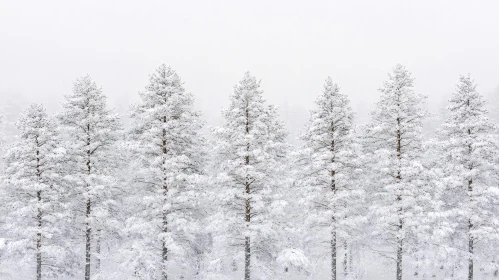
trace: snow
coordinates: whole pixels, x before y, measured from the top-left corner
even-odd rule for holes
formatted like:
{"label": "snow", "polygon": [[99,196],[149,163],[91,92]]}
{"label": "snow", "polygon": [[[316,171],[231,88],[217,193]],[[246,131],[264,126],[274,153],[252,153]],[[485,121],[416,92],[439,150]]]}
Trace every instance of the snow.
{"label": "snow", "polygon": [[498,125],[488,118],[487,104],[470,75],[461,77],[446,109],[445,120],[435,134],[426,138],[423,123],[430,117],[425,110],[426,97],[414,88],[412,75],[403,65],[396,65],[380,89],[380,97],[368,123],[354,127],[355,115],[346,96],[332,78],[327,78],[300,137],[301,146],[292,147],[276,108],[267,101],[259,80],[247,71],[229,96],[229,107],[222,111],[223,124],[204,136],[202,115],[178,74],[169,66],[161,65],[151,76],[137,103],[130,109],[131,127],[123,129],[121,118],[109,109],[104,91],[88,76],[76,79],[72,94],[66,94],[62,112],[49,116],[41,104],[32,104],[20,114],[15,137],[1,130],[0,139],[6,139],[0,197],[0,279],[82,279],[105,280],[224,279],[290,279],[294,280],[353,279],[496,279],[499,272],[499,148]]}

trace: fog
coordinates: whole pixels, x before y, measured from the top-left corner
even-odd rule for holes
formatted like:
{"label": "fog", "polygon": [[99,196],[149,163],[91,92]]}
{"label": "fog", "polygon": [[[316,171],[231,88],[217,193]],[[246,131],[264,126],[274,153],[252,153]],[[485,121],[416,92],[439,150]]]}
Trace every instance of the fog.
{"label": "fog", "polygon": [[[260,1],[95,1],[16,1],[0,0],[0,213],[0,279],[19,280],[36,277],[57,276],[62,279],[95,279],[243,279],[282,279],[403,279],[440,279],[468,274],[468,279],[497,279],[499,238],[499,138],[499,0],[346,1]],[[330,81],[301,143],[298,139],[328,75],[349,98],[355,115],[353,123],[350,107]],[[201,112],[208,144],[198,133],[201,126],[191,108],[192,99],[182,91],[173,72],[162,63],[172,67],[195,98],[195,108]],[[390,71],[398,78],[385,86],[384,99],[371,125],[357,131],[354,125],[367,123]],[[135,125],[129,125],[129,112],[156,69],[159,76],[135,112]],[[229,105],[229,96],[243,77],[224,127],[210,135],[209,128],[223,124],[221,110]],[[471,75],[475,82],[463,77],[446,125],[441,126],[444,110],[462,75]],[[260,80],[266,101],[277,106],[285,130],[263,103],[253,75]],[[105,107],[93,79],[108,97],[108,105],[121,115],[128,137],[122,137],[121,124]],[[32,102],[43,103],[49,114],[61,113],[53,123],[42,108],[34,104],[14,128],[21,112]],[[489,122],[473,86],[486,97],[493,122]],[[412,76],[416,91],[428,96],[425,107],[433,116],[428,120],[419,105],[425,99],[412,91]],[[75,95],[67,99],[62,111],[64,96],[72,92],[74,80],[88,74],[92,79],[80,79]],[[437,128],[443,128],[438,140],[430,139]]]}
{"label": "fog", "polygon": [[208,125],[218,125],[221,121],[221,109],[228,104],[228,96],[245,71],[249,71],[261,80],[267,99],[280,108],[281,117],[295,138],[305,121],[325,78],[330,75],[351,99],[359,124],[367,121],[369,111],[377,100],[378,88],[396,63],[404,64],[414,75],[416,90],[429,96],[429,110],[435,113],[444,106],[448,95],[453,91],[460,75],[470,73],[479,86],[477,90],[488,95],[499,85],[499,3],[495,1],[378,1],[134,1],[0,1],[0,97],[14,96],[16,100],[43,102],[52,113],[58,110],[64,94],[69,93],[76,77],[88,74],[100,85],[109,97],[109,103],[121,113],[126,113],[128,106],[138,100],[138,92],[144,88],[151,73],[162,63],[172,66],[184,81],[186,89],[195,95],[197,108],[201,110]]}

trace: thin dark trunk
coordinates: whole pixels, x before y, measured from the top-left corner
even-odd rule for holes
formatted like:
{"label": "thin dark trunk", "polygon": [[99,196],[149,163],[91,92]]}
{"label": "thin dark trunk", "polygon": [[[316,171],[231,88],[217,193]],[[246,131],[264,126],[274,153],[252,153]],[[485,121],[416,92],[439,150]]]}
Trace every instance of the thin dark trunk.
{"label": "thin dark trunk", "polygon": [[[468,280],[473,280],[473,252],[474,242],[472,233],[473,227],[473,223],[469,217],[468,222],[468,251],[469,255],[468,264]],[[470,178],[468,181],[468,196],[471,200],[473,196],[473,180]],[[470,142],[470,144],[468,144],[468,154],[471,156],[473,149]],[[471,135],[471,129],[468,128],[468,135],[472,136]],[[470,102],[468,99],[467,104],[468,108],[470,106]],[[470,172],[473,168],[470,164],[469,168]]]}
{"label": "thin dark trunk", "polygon": [[[245,185],[245,192],[246,196],[245,203],[245,219],[246,227],[250,227],[251,217],[251,206],[250,202],[251,186],[250,179],[247,175]],[[245,280],[251,280],[251,241],[249,236],[245,236]],[[249,112],[247,107],[245,113],[246,120],[245,127],[245,133],[249,135]],[[245,165],[249,165],[250,163],[249,155],[245,155]],[[246,148],[248,153],[250,147],[249,142]]]}
{"label": "thin dark trunk", "polygon": [[[332,280],[336,280],[337,278],[337,239],[336,224],[336,220],[333,212],[332,221],[331,242],[331,264]],[[336,191],[335,177],[335,172],[333,169],[331,172],[332,181],[331,182],[331,189],[333,193],[333,195]]]}
{"label": "thin dark trunk", "polygon": [[[396,199],[400,206],[397,210],[398,219],[397,232],[397,242],[396,273],[396,280],[402,280],[403,270],[403,235],[402,237],[403,229],[403,217],[402,219],[403,214],[402,201],[402,197],[400,193],[398,193]],[[400,118],[397,118],[397,157],[399,165],[398,173],[396,179],[400,182],[402,178],[401,175],[400,165],[402,153],[402,136],[400,128],[401,123]]]}
{"label": "thin dark trunk", "polygon": [[[246,235],[245,240],[245,280],[250,280],[251,257],[251,244],[250,237]],[[250,223],[251,219],[251,213],[250,202],[249,198],[247,198],[245,204],[246,202],[245,209],[245,218],[246,226],[248,227]],[[246,193],[249,197],[250,192],[250,188],[248,182],[246,185]]]}
{"label": "thin dark trunk", "polygon": [[[88,198],[86,204],[86,218],[85,222],[86,230],[86,234],[85,265],[85,280],[91,280],[91,240],[92,230],[90,222],[92,206],[91,208],[91,200],[92,199]],[[90,146],[91,142],[90,133],[90,124],[87,124],[87,164],[86,162],[88,175],[89,177],[91,174],[91,153]]]}
{"label": "thin dark trunk", "polygon": [[[41,230],[42,226],[42,213],[40,207],[41,206],[38,206],[38,210],[37,219],[38,225],[37,223],[38,228],[36,244],[36,258],[37,262],[36,271],[36,278],[37,280],[41,280],[42,278],[41,274],[42,264],[41,246],[43,245],[41,244],[42,238]],[[41,191],[38,191],[37,194],[38,203],[41,203]]]}
{"label": "thin dark trunk", "polygon": [[[401,218],[399,218],[398,231],[397,238],[397,261],[396,259],[397,265],[397,280],[402,280],[403,268],[402,269],[403,261],[402,263],[403,257],[403,237],[401,236],[403,227],[403,222]],[[399,207],[399,217],[401,216],[401,210]],[[400,200],[402,199],[397,199]]]}
{"label": "thin dark trunk", "polygon": [[247,236],[245,238],[245,280],[250,280],[251,275],[250,271],[251,265],[251,249],[250,238],[251,237]]}
{"label": "thin dark trunk", "polygon": [[86,209],[86,248],[85,269],[85,280],[90,280],[91,264],[91,241],[92,229],[90,224],[91,206],[91,202],[90,197],[88,200],[87,198]]}
{"label": "thin dark trunk", "polygon": [[[332,220],[331,245],[331,280],[337,280],[337,234],[336,227],[337,227],[336,223],[337,223],[335,215],[335,209],[333,209]],[[337,190],[336,186],[335,175],[336,172],[333,168],[330,173],[331,179],[331,183],[330,188],[334,197]],[[331,163],[335,162],[334,154],[335,150],[335,143],[334,138],[331,142],[330,150],[333,155],[331,159]],[[335,128],[334,121],[331,125],[331,134],[333,138],[334,136]],[[332,104],[331,107],[332,109]],[[333,207],[334,208],[334,204]]]}
{"label": "thin dark trunk", "polygon": [[[474,263],[473,259],[474,249],[474,238],[472,234],[473,227],[473,223],[470,217],[468,220],[468,246],[469,258],[468,263],[469,261],[468,268],[468,280],[473,280],[474,275],[474,271],[473,267]],[[473,180],[470,178],[468,181],[468,196],[471,200],[473,196]],[[470,143],[468,146],[468,152],[471,157],[472,151],[472,147]],[[471,129],[467,129],[468,135],[471,135]],[[469,166],[470,172],[473,168],[472,165]],[[467,106],[469,106],[469,99],[467,102]]]}
{"label": "thin dark trunk", "polygon": [[[165,241],[163,241],[162,246],[162,259],[163,263],[162,268],[162,278],[163,280],[167,280],[168,278],[167,268],[168,256],[168,249],[167,245]],[[167,215],[165,211],[163,214],[163,232],[166,233],[168,232],[168,226]]]}
{"label": "thin dark trunk", "polygon": [[[250,280],[251,257],[251,244],[250,237],[246,235],[245,240],[245,280]],[[246,200],[245,211],[245,216],[246,226],[248,227],[250,223],[251,219],[251,211],[249,197],[248,197]],[[246,194],[249,196],[250,193],[250,188],[248,182],[246,185]]]}
{"label": "thin dark trunk", "polygon": [[[163,192],[165,203],[167,199],[168,189],[168,185],[166,184],[167,180],[165,167],[167,151],[166,130],[167,129],[163,128],[162,133],[162,142],[163,164],[163,171],[165,175],[164,180]],[[168,256],[169,250],[165,241],[163,241],[162,246],[162,280],[168,280]],[[163,233],[168,233],[168,214],[165,209],[163,212]],[[166,124],[167,119],[165,115],[163,118],[163,123]]]}
{"label": "thin dark trunk", "polygon": [[[469,261],[468,268],[468,280],[473,280],[474,274],[474,263],[473,259],[474,249],[474,239],[472,234],[473,224],[470,218],[468,221],[468,246],[469,258],[468,263]],[[469,186],[470,192],[472,189],[472,185],[471,187],[472,182],[473,181],[469,180]]]}
{"label": "thin dark trunk", "polygon": [[[42,200],[41,195],[41,191],[37,191],[37,203],[38,201],[37,210],[37,226],[36,249],[36,280],[42,280],[42,256],[41,252],[42,242],[42,215],[41,204]],[[40,182],[42,181],[40,167],[40,153],[38,148],[39,146],[38,137],[35,137],[35,142],[37,147],[36,156],[36,173],[38,181]]]}

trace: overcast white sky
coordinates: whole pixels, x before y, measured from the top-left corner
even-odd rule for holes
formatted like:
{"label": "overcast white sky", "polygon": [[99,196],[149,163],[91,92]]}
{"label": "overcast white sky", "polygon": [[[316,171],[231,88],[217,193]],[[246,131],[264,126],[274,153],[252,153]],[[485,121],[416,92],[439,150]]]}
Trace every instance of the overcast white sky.
{"label": "overcast white sky", "polygon": [[105,91],[112,106],[124,108],[138,100],[137,92],[143,89],[151,72],[162,63],[172,66],[185,82],[185,88],[196,96],[196,103],[209,125],[220,124],[220,109],[228,104],[228,95],[247,69],[260,80],[268,100],[281,108],[281,115],[293,132],[300,130],[326,77],[330,76],[339,83],[343,92],[349,95],[361,123],[367,120],[367,113],[378,97],[378,89],[395,63],[402,63],[413,73],[417,90],[430,96],[431,106],[437,108],[454,88],[460,74],[471,73],[483,93],[490,92],[499,85],[499,1],[411,1],[389,0],[362,1],[120,1],[31,1],[0,0],[0,96],[21,95],[27,100],[44,101],[51,110],[55,110],[63,95],[70,92],[75,78],[89,73]]}

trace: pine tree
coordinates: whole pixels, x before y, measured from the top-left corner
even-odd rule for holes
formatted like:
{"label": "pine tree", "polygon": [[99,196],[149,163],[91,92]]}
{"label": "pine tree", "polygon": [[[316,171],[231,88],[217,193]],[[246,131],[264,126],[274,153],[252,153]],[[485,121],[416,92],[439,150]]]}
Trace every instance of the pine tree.
{"label": "pine tree", "polygon": [[[232,266],[234,271],[238,269],[238,260],[243,258],[244,268],[244,280],[250,280],[252,271],[259,271],[263,273],[271,273],[272,264],[279,250],[274,238],[278,235],[275,222],[279,217],[278,213],[282,208],[281,194],[279,188],[279,178],[285,165],[287,146],[285,142],[286,133],[282,125],[277,119],[276,108],[266,104],[258,81],[247,72],[239,84],[235,86],[234,92],[230,97],[230,106],[224,113],[225,125],[214,130],[217,141],[217,155],[214,163],[219,167],[218,186],[216,186],[217,200],[222,202],[220,210],[213,218],[218,227],[226,231],[218,232],[214,239],[215,246],[223,246],[224,255],[234,257],[229,260],[222,258],[223,267]],[[244,248],[241,255],[233,249]]]}
{"label": "pine tree", "polygon": [[[499,224],[497,216],[499,197],[497,182],[497,159],[499,155],[495,131],[497,127],[488,119],[483,98],[476,90],[476,85],[469,75],[460,77],[460,82],[447,107],[448,113],[448,118],[439,132],[440,161],[444,176],[442,181],[444,187],[443,194],[446,204],[444,213],[448,220],[447,232],[451,233],[448,239],[454,241],[450,244],[446,243],[454,251],[458,251],[456,255],[463,257],[467,260],[467,274],[469,280],[474,279],[475,275],[474,262],[481,261],[483,266],[492,269],[498,269],[495,256],[498,252],[489,250],[498,246],[499,236],[496,229]],[[458,248],[467,248],[467,254],[460,253]],[[455,260],[458,264],[461,260]]]}
{"label": "pine tree", "polygon": [[65,262],[70,258],[66,246],[63,241],[67,222],[67,212],[64,206],[63,196],[64,190],[60,183],[60,167],[63,154],[55,123],[47,114],[42,106],[38,104],[31,104],[17,123],[17,127],[20,132],[18,139],[9,149],[6,158],[6,173],[5,192],[8,197],[5,201],[6,207],[9,211],[5,225],[13,239],[9,244],[9,250],[22,256],[22,263],[35,268],[35,278],[39,280],[60,275],[69,264]]}
{"label": "pine tree", "polygon": [[[66,178],[71,187],[71,191],[68,198],[73,205],[73,211],[75,223],[75,228],[85,233],[85,280],[91,280],[92,248],[96,247],[95,251],[99,251],[100,239],[103,232],[102,224],[110,217],[108,206],[112,202],[114,179],[112,175],[115,164],[115,144],[119,138],[120,128],[119,118],[110,110],[106,108],[106,97],[101,90],[89,76],[85,76],[76,80],[73,89],[73,93],[65,96],[65,101],[62,112],[59,117],[60,121],[68,135],[66,144],[68,152],[68,158],[66,174]],[[97,258],[96,269],[100,267],[100,262]],[[74,234],[79,235],[78,231]]]}
{"label": "pine tree", "polygon": [[180,279],[184,276],[191,280],[194,275],[189,275],[197,265],[198,249],[196,242],[197,225],[196,221],[200,219],[200,212],[197,204],[202,173],[204,153],[202,146],[206,143],[200,133],[203,124],[199,119],[200,113],[193,109],[194,101],[193,95],[185,91],[180,78],[175,71],[165,65],[161,65],[151,76],[145,91],[140,93],[142,102],[134,107],[132,113],[133,121],[130,136],[131,147],[136,159],[135,163],[136,169],[135,187],[131,195],[131,200],[135,201],[134,215],[127,220],[127,230],[132,239],[126,264],[132,266],[137,279]]}
{"label": "pine tree", "polygon": [[[333,280],[337,279],[338,268],[337,267],[338,251],[343,250],[343,271],[346,277],[348,273],[347,262],[349,258],[348,253],[348,244],[355,235],[356,224],[359,218],[359,208],[362,204],[363,192],[356,179],[359,175],[359,147],[355,145],[353,121],[353,114],[347,96],[340,93],[338,85],[336,85],[329,76],[325,83],[323,93],[316,99],[316,109],[311,112],[311,116],[301,140],[305,142],[298,164],[301,176],[300,183],[303,195],[306,201],[307,209],[306,219],[313,230],[310,231],[317,241],[312,248],[317,247],[327,242],[330,246],[331,266],[331,274]],[[310,251],[321,251],[316,248]]]}
{"label": "pine tree", "polygon": [[403,273],[403,259],[405,251],[409,251],[407,247],[412,244],[412,240],[417,239],[415,232],[418,221],[416,217],[421,216],[420,199],[425,198],[422,178],[417,175],[423,170],[420,161],[422,154],[422,122],[427,115],[422,106],[426,97],[413,91],[413,79],[408,71],[401,65],[397,65],[381,89],[381,98],[372,114],[372,120],[366,129],[366,147],[371,154],[373,172],[371,176],[374,200],[372,211],[376,225],[383,241],[393,244],[396,249],[396,279],[401,280]]}

